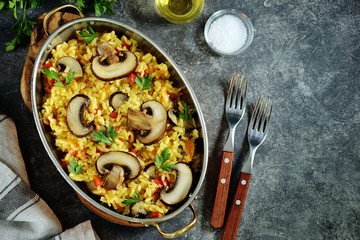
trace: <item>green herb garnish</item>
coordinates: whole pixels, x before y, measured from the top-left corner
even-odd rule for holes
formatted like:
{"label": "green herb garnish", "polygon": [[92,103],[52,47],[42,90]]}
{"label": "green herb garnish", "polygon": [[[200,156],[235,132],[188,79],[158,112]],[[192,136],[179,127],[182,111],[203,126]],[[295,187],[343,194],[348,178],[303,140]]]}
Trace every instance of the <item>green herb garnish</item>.
{"label": "green herb garnish", "polygon": [[111,15],[114,14],[113,5],[116,1],[117,0],[97,0],[93,2],[95,3],[94,4],[95,16],[101,16],[103,14],[107,14]]}
{"label": "green herb garnish", "polygon": [[100,142],[102,142],[110,146],[112,145],[118,133],[111,125],[107,128],[107,131],[102,130],[95,132],[92,133],[92,137],[95,141]]}
{"label": "green herb garnish", "polygon": [[42,73],[45,74],[48,79],[60,80],[59,79],[58,71],[57,73],[56,71],[45,68],[42,68]]}
{"label": "green herb garnish", "polygon": [[142,77],[136,76],[136,77],[135,81],[138,86],[139,86],[141,90],[147,90],[151,88],[153,84],[152,79],[150,75],[150,74],[145,75],[147,76]]}
{"label": "green herb garnish", "polygon": [[190,120],[192,116],[195,112],[196,111],[195,109],[191,109],[185,101],[184,106],[184,110],[183,112],[179,112],[179,117],[184,120]]}
{"label": "green herb garnish", "polygon": [[166,171],[169,171],[173,169],[175,165],[171,163],[165,162],[170,158],[170,154],[168,146],[167,148],[166,148],[162,151],[160,155],[156,155],[156,159],[155,164],[157,167],[162,169]]}
{"label": "green herb garnish", "polygon": [[[6,51],[11,51],[24,42],[27,42],[33,30],[36,21],[28,19],[28,10],[34,8],[43,4],[46,0],[10,0],[8,1],[0,0],[0,11],[8,10],[13,16],[15,23],[11,28],[14,33],[14,38],[5,44]],[[91,10],[95,12],[95,16],[100,16],[103,14],[107,14],[109,15],[114,14],[114,9],[113,7],[117,0],[96,0],[92,1],[88,0],[74,0],[75,4],[82,10]]]}
{"label": "green herb garnish", "polygon": [[71,72],[70,74],[66,75],[65,80],[65,86],[64,84],[59,78],[58,72],[46,68],[42,68],[42,72],[46,75],[46,77],[50,79],[54,79],[56,81],[54,85],[54,86],[61,87],[65,88],[68,84],[69,85],[74,78],[75,76],[75,72]]}
{"label": "green herb garnish", "polygon": [[80,32],[80,36],[84,38],[84,42],[85,42],[89,44],[97,37],[100,35],[98,34],[93,30],[91,26],[87,26],[87,30],[83,30]]}
{"label": "green herb garnish", "polygon": [[[6,6],[11,11],[16,22],[12,27],[15,32],[15,37],[10,41],[5,43],[6,51],[11,51],[15,49],[19,45],[20,45],[23,39],[28,39],[32,32],[33,28],[35,24],[35,21],[32,21],[27,18],[27,9],[35,7],[43,1],[33,0],[29,1],[21,0],[11,0],[9,1],[0,1],[0,10],[4,10]],[[19,9],[21,9],[21,15],[17,14]],[[29,2],[30,6],[26,4]]]}
{"label": "green herb garnish", "polygon": [[74,158],[70,161],[70,165],[69,163],[68,168],[69,172],[76,174],[79,174],[83,172],[82,165],[77,162],[76,158]]}
{"label": "green herb garnish", "polygon": [[74,71],[72,72],[65,77],[65,81],[66,85],[69,85],[74,78],[75,76],[75,72]]}
{"label": "green herb garnish", "polygon": [[122,202],[127,205],[131,205],[132,208],[137,202],[144,200],[137,194],[139,193],[135,192],[134,194],[134,198],[127,198]]}

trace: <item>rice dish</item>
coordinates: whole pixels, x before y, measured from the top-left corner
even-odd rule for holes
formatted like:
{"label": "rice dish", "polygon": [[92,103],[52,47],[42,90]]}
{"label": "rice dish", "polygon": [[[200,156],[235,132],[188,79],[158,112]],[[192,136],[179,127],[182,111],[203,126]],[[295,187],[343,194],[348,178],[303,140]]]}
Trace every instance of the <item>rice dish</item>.
{"label": "rice dish", "polygon": [[[171,210],[189,194],[190,189],[185,189],[178,201],[171,203],[165,202],[165,195],[178,185],[180,170],[189,166],[192,172],[196,171],[200,157],[195,150],[195,142],[199,135],[193,115],[195,111],[182,97],[182,88],[174,86],[166,64],[158,62],[154,56],[139,49],[136,41],[123,35],[118,37],[115,32],[94,33],[91,28],[76,32],[76,37],[55,47],[51,52],[51,56],[43,65],[43,86],[45,91],[41,114],[43,123],[50,127],[56,146],[63,154],[61,164],[72,180],[84,183],[94,195],[98,195],[99,201],[121,213],[128,216],[154,218],[161,217]],[[95,71],[94,60],[99,55],[100,68],[107,64],[113,64],[106,53],[98,49],[102,42],[116,51],[116,64],[122,61],[125,53],[136,56],[136,65],[132,71],[111,79],[100,79]],[[115,172],[115,164],[104,163],[100,168],[98,159],[109,153],[124,154],[138,162],[139,171],[134,178],[129,171],[131,167],[120,165],[119,172]],[[159,131],[160,136],[147,142],[140,137],[147,138],[153,130],[151,119],[155,113],[149,112],[149,108],[143,108],[146,103],[161,105],[166,112],[164,131]],[[81,75],[69,65],[59,64],[66,56],[74,59],[81,65]],[[74,114],[74,119],[70,119],[71,107],[74,97],[81,102]],[[113,104],[108,100],[118,93],[126,98],[118,104]],[[83,136],[78,135],[71,129],[79,127],[90,131]],[[139,122],[131,123],[130,113],[141,118]],[[110,182],[110,174],[116,175],[116,183]],[[170,112],[174,113],[175,121],[169,119]],[[192,173],[185,170],[185,180]],[[84,31],[93,37],[90,42]]]}

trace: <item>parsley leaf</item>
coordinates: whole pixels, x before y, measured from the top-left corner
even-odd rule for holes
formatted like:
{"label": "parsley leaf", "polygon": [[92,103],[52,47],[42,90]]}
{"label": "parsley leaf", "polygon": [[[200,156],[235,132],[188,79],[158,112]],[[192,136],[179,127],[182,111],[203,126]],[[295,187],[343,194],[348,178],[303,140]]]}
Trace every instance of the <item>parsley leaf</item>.
{"label": "parsley leaf", "polygon": [[70,162],[68,166],[69,173],[70,172],[75,174],[79,174],[83,172],[82,165],[77,162],[76,158],[73,158]]}
{"label": "parsley leaf", "polygon": [[46,77],[50,79],[59,80],[59,76],[57,72],[56,71],[45,68],[42,68],[42,73],[46,75]]}
{"label": "parsley leaf", "polygon": [[110,146],[112,145],[118,133],[114,128],[110,125],[107,129],[106,133],[104,130],[100,130],[96,132],[93,132],[92,135],[93,140],[97,142],[102,142]]}
{"label": "parsley leaf", "polygon": [[94,3],[95,16],[101,16],[103,14],[107,14],[111,15],[114,14],[113,5],[116,1],[117,0],[95,0]]}
{"label": "parsley leaf", "polygon": [[170,163],[166,163],[166,161],[170,158],[170,154],[168,146],[167,148],[166,148],[162,151],[160,155],[156,155],[156,159],[155,164],[157,167],[162,169],[166,171],[169,171],[173,169],[174,168],[174,164]]}
{"label": "parsley leaf", "polygon": [[196,111],[195,109],[191,109],[187,104],[185,101],[184,106],[184,110],[183,112],[179,112],[179,117],[183,119],[184,120],[190,120],[192,116],[195,112]]}
{"label": "parsley leaf", "polygon": [[143,200],[144,199],[140,197],[136,191],[134,194],[134,198],[127,198],[122,202],[127,205],[131,205],[132,208],[137,202],[138,202]]}
{"label": "parsley leaf", "polygon": [[4,8],[5,4],[5,2],[1,1],[0,4],[0,10],[2,10]]}
{"label": "parsley leaf", "polygon": [[[27,1],[11,0],[6,2],[5,1],[1,1],[0,8],[0,10],[4,9],[6,5],[10,11],[12,11],[14,19],[16,20],[16,22],[12,27],[15,31],[15,37],[11,40],[10,41],[5,43],[6,51],[10,51],[14,50],[16,46],[18,46],[21,42],[22,41],[31,35],[32,30],[35,24],[35,21],[32,21],[27,18],[26,11],[28,7],[27,6]],[[34,1],[30,1],[31,7],[37,5],[32,2]],[[18,15],[18,9],[21,9],[22,11],[21,15]]]}
{"label": "parsley leaf", "polygon": [[84,1],[86,0],[76,0],[76,4],[80,9],[84,9],[85,8],[85,4]]}
{"label": "parsley leaf", "polygon": [[87,25],[87,30],[85,30],[85,29],[80,32],[80,36],[84,38],[84,42],[85,42],[89,44],[97,37],[100,35],[96,33],[90,25],[88,27]]}
{"label": "parsley leaf", "polygon": [[151,78],[150,74],[145,75],[147,76],[142,77],[136,76],[136,77],[135,81],[138,86],[139,86],[141,90],[147,90],[151,88],[153,84],[152,82],[152,78]]}
{"label": "parsley leaf", "polygon": [[56,83],[55,81],[54,86],[61,87],[65,88],[67,84],[68,86],[74,78],[75,74],[75,72],[74,71],[67,75],[66,74],[65,81],[65,86],[63,83],[59,78],[58,72],[46,68],[42,68],[42,72],[45,74],[47,78],[56,80]]}
{"label": "parsley leaf", "polygon": [[74,71],[72,72],[68,75],[67,75],[65,79],[66,85],[69,85],[74,78],[75,76],[75,72]]}

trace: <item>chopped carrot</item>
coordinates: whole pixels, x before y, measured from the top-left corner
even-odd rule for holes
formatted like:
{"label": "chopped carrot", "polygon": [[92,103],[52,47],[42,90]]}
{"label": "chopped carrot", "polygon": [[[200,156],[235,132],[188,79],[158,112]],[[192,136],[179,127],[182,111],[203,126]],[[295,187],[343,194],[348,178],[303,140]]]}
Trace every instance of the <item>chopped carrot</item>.
{"label": "chopped carrot", "polygon": [[189,140],[185,140],[184,142],[186,147],[186,150],[190,158],[192,158],[194,154],[195,148],[195,144]]}
{"label": "chopped carrot", "polygon": [[103,182],[102,178],[98,177],[99,176],[94,176],[94,179],[93,180],[96,187],[100,187],[103,183]]}
{"label": "chopped carrot", "polygon": [[76,156],[78,152],[77,150],[76,150],[72,152],[71,155],[72,156]]}
{"label": "chopped carrot", "polygon": [[153,212],[152,211],[149,215],[149,218],[159,218],[161,216],[160,212],[156,211]]}
{"label": "chopped carrot", "polygon": [[135,154],[136,156],[137,154],[137,152],[135,148],[133,147],[132,147],[128,150],[131,152]]}

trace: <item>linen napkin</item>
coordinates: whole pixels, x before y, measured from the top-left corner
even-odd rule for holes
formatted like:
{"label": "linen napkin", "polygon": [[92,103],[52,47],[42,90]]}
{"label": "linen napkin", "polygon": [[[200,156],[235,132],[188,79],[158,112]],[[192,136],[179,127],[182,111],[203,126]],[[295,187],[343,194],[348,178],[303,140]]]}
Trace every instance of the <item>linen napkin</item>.
{"label": "linen napkin", "polygon": [[61,224],[53,212],[43,200],[36,193],[31,190],[25,166],[18,143],[17,133],[15,125],[11,119],[0,112],[0,177],[0,239],[60,239],[64,240],[71,239],[100,239],[92,227],[89,220],[63,232]]}

